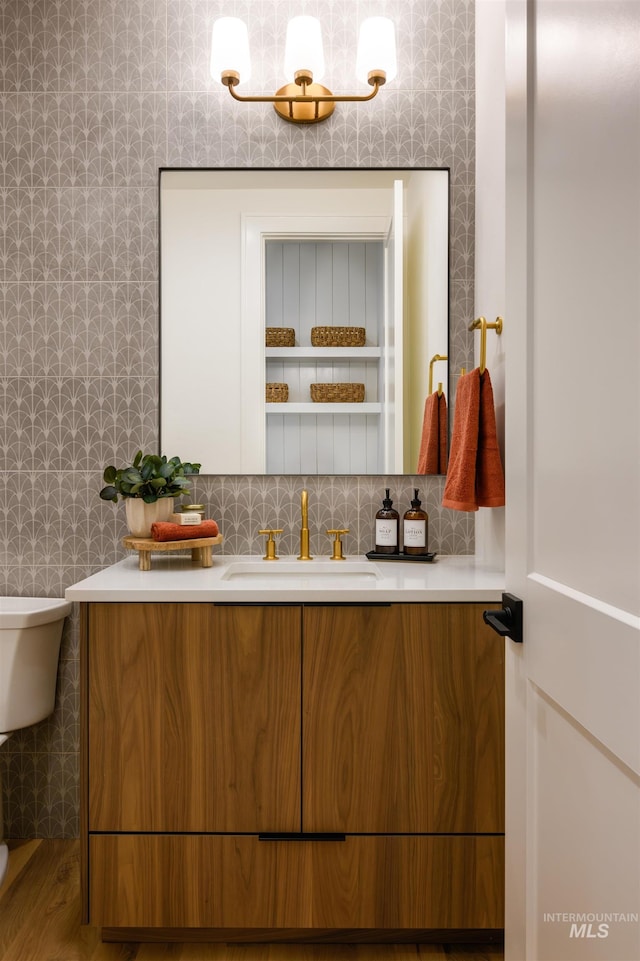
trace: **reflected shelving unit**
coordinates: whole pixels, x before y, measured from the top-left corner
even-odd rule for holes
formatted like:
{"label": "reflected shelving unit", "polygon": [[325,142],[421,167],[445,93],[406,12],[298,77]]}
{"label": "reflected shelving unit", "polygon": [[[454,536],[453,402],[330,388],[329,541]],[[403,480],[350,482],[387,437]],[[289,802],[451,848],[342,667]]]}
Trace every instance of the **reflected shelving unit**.
{"label": "reflected shelving unit", "polygon": [[[308,361],[314,364],[321,362],[325,365],[331,365],[333,374],[335,365],[340,365],[347,361],[378,364],[382,356],[382,348],[378,347],[328,348],[327,347],[266,348],[266,361],[281,361],[283,368],[283,377],[297,365]],[[324,414],[372,414],[379,415],[382,411],[382,404],[378,402],[346,403],[336,403],[298,402],[288,402],[284,405],[279,403],[266,403],[266,414],[278,414],[284,416],[299,414],[319,415]],[[267,364],[267,380],[272,378]]]}
{"label": "reflected shelving unit", "polygon": [[[266,326],[295,328],[296,347],[265,347],[265,382],[287,383],[289,394],[287,402],[265,403],[267,473],[373,473],[381,471],[384,454],[385,343],[384,324],[384,278],[382,242],[376,241],[345,241],[337,240],[267,242],[265,268]],[[315,347],[309,342],[312,326],[364,326],[367,345],[359,347]],[[310,400],[311,383],[364,383],[366,399],[358,403],[321,403]]]}

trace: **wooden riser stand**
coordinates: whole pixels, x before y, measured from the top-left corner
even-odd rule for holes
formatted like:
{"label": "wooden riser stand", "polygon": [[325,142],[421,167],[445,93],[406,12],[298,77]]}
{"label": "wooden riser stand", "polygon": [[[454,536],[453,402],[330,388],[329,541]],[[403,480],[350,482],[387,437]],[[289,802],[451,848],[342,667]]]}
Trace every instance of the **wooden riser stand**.
{"label": "wooden riser stand", "polygon": [[123,538],[123,545],[128,549],[137,550],[139,555],[139,568],[142,572],[151,570],[151,552],[161,552],[185,550],[191,550],[192,561],[205,568],[212,567],[212,547],[223,542],[223,535],[219,534],[214,537],[192,538],[170,541],[156,541],[151,538],[142,538],[129,535]]}

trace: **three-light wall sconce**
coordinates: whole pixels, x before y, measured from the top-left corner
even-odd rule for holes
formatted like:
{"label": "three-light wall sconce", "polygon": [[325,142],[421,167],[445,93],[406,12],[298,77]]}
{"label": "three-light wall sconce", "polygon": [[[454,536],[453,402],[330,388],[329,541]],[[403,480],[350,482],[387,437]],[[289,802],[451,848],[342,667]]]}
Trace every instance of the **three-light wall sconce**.
{"label": "three-light wall sconce", "polygon": [[360,30],[356,61],[356,75],[358,79],[372,87],[372,91],[365,95],[336,95],[318,82],[323,78],[325,66],[320,22],[312,16],[298,16],[288,22],[285,49],[285,76],[293,79],[270,96],[240,95],[235,88],[251,78],[251,65],[247,25],[236,17],[221,17],[214,22],[212,35],[211,74],[214,79],[219,79],[236,101],[248,103],[272,103],[278,115],[289,122],[308,124],[325,120],[332,114],[337,102],[365,102],[373,99],[382,85],[394,79],[397,69],[394,23],[390,19],[383,17],[372,17],[363,21]]}

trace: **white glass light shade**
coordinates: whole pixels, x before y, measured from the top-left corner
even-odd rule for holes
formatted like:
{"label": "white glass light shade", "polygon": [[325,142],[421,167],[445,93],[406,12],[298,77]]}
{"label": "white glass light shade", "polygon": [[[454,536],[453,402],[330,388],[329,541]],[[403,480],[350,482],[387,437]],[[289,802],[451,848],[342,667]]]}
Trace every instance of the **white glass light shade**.
{"label": "white glass light shade", "polygon": [[393,80],[397,73],[397,65],[394,22],[388,18],[382,17],[372,17],[363,21],[360,29],[356,65],[356,77],[364,83],[368,83],[368,75],[371,71],[382,70],[386,72],[386,82]]}
{"label": "white glass light shade", "polygon": [[213,25],[210,69],[212,77],[219,81],[223,71],[230,70],[237,72],[240,76],[239,84],[249,80],[251,75],[251,66],[247,26],[241,19],[233,17],[223,17],[216,20]]}
{"label": "white glass light shade", "polygon": [[289,21],[287,27],[284,68],[287,81],[293,81],[295,73],[300,70],[311,70],[314,82],[319,82],[324,74],[325,66],[320,22],[315,17],[307,16],[298,16]]}

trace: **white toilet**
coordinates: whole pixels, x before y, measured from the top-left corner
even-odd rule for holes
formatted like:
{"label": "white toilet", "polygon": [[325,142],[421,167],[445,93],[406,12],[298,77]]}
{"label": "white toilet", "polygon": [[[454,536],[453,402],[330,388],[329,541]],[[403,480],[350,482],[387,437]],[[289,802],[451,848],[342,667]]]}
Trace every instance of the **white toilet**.
{"label": "white toilet", "polygon": [[[54,708],[58,661],[64,619],[71,612],[72,603],[61,599],[26,597],[1,597],[0,602],[0,746],[7,740],[11,732],[39,722],[52,713]],[[8,860],[7,846],[2,841],[2,793],[0,784],[0,886],[6,873]]]}

